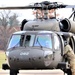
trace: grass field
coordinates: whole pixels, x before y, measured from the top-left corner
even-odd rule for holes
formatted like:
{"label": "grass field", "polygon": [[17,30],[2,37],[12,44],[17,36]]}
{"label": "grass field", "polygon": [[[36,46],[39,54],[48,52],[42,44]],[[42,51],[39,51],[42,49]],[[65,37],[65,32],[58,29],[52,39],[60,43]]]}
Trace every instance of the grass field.
{"label": "grass field", "polygon": [[5,53],[2,51],[0,51],[0,70],[2,67],[2,63],[4,63],[6,58]]}

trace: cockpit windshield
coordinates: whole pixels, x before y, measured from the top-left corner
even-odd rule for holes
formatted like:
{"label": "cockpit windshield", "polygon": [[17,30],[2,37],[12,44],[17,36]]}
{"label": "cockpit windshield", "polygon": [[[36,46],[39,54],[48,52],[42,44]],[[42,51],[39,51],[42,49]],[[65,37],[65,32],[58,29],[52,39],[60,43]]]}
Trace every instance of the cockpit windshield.
{"label": "cockpit windshield", "polygon": [[24,35],[13,35],[10,40],[8,47],[8,50],[10,48],[22,46],[24,38]]}
{"label": "cockpit windshield", "polygon": [[49,48],[53,49],[52,48],[52,40],[51,35],[46,34],[44,35],[37,35],[35,41],[34,46],[39,46]]}
{"label": "cockpit windshield", "polygon": [[15,47],[23,47],[21,46],[28,47],[42,47],[51,48],[52,50],[52,38],[50,34],[39,34],[37,35],[33,34],[21,35],[17,34],[19,35],[12,35],[12,36],[9,43],[8,48],[9,49]]}

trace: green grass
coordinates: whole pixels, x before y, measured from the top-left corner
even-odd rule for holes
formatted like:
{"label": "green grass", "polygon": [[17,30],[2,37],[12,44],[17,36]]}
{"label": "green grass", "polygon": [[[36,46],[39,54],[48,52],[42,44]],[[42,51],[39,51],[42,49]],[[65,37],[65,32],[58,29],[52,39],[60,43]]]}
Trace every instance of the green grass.
{"label": "green grass", "polygon": [[5,53],[6,52],[0,51],[0,70],[2,67],[2,63],[4,63],[6,58]]}

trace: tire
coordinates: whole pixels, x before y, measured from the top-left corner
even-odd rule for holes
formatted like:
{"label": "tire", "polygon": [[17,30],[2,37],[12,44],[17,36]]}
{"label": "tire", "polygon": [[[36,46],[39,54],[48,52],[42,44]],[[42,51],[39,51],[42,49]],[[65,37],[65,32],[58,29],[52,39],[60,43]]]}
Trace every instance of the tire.
{"label": "tire", "polygon": [[63,70],[64,74],[66,73],[68,75],[72,75],[71,69],[63,69],[62,72]]}
{"label": "tire", "polygon": [[12,68],[10,71],[10,75],[17,75],[18,71],[16,70],[12,70]]}
{"label": "tire", "polygon": [[67,75],[72,75],[71,69],[67,69],[67,73],[66,71]]}

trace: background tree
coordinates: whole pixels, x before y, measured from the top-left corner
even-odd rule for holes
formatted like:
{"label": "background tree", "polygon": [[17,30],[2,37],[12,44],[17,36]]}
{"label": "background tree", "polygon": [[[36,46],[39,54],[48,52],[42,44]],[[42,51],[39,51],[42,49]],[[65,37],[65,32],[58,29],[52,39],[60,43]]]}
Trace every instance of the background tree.
{"label": "background tree", "polygon": [[17,18],[18,18],[18,15],[15,13],[10,12],[12,11],[7,11],[3,10],[5,11],[0,12],[0,48],[4,50],[6,49],[7,42],[9,37],[12,33],[16,31],[16,29],[19,25],[19,22]]}

